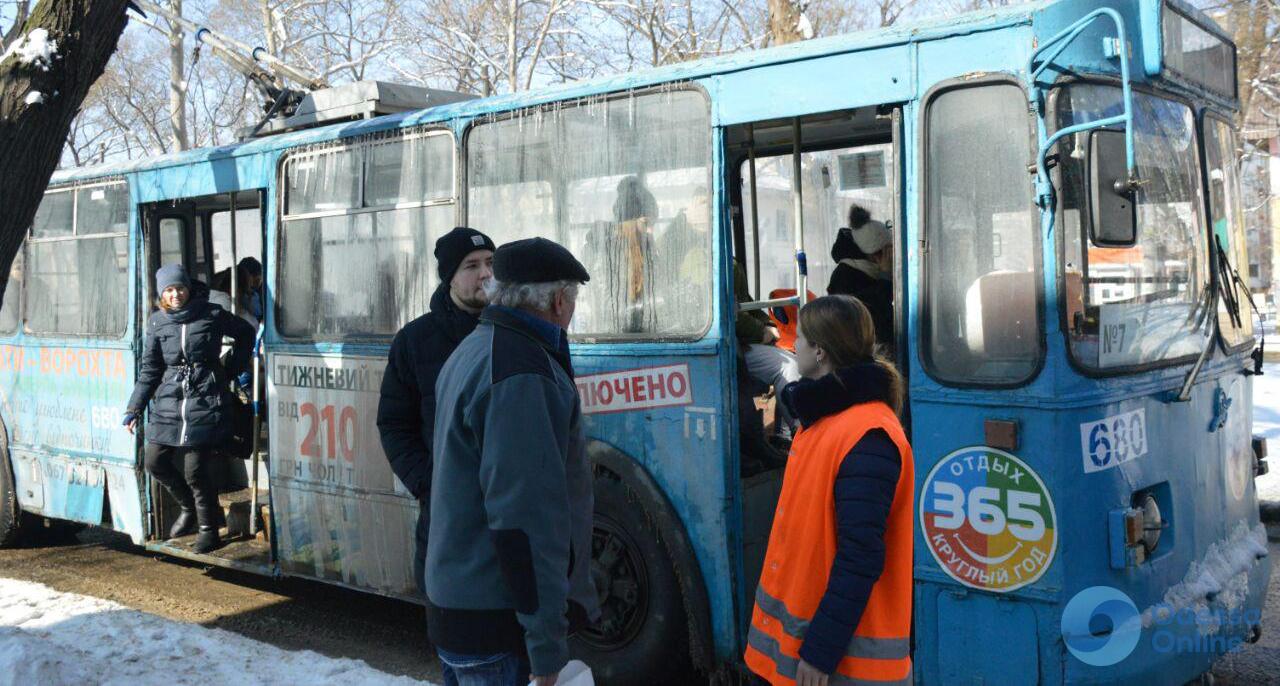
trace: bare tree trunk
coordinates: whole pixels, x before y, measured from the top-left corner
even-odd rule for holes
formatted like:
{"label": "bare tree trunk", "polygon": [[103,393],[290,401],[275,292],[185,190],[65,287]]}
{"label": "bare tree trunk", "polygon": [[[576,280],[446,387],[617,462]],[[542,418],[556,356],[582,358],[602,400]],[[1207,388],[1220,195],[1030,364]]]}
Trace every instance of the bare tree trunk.
{"label": "bare tree trunk", "polygon": [[0,214],[0,284],[7,284],[11,263],[17,253],[59,159],[71,125],[91,85],[97,80],[115,49],[127,21],[125,10],[128,0],[44,0],[35,7],[17,35],[26,38],[34,29],[43,28],[56,43],[56,54],[47,66],[22,62],[16,55],[0,62],[0,207],[5,208]]}
{"label": "bare tree trunk", "polygon": [[509,0],[506,31],[507,35],[507,78],[511,92],[518,92],[520,88],[518,73],[519,59],[517,52],[517,37],[519,26],[520,0]]}
{"label": "bare tree trunk", "polygon": [[788,0],[768,0],[768,18],[770,39],[773,45],[781,45],[802,40],[804,37],[799,30],[800,11],[795,2]]}
{"label": "bare tree trunk", "polygon": [[[169,95],[169,116],[173,149],[180,151],[190,148],[187,120],[187,85],[185,77],[184,41],[185,33],[181,26],[170,20],[168,33],[170,72]],[[170,9],[180,17],[183,11],[182,0],[170,0]]]}

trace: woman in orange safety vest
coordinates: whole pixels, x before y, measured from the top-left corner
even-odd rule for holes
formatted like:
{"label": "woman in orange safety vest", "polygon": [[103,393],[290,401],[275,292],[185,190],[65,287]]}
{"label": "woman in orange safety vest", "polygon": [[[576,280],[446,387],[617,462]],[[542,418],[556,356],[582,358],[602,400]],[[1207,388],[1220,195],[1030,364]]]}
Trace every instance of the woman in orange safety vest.
{"label": "woman in orange safety vest", "polygon": [[781,395],[803,427],[793,441],[755,601],[745,660],[753,672],[772,684],[911,684],[910,630],[912,613],[913,465],[911,449],[898,418],[903,396],[902,379],[894,366],[875,355],[875,334],[870,313],[857,299],[847,296],[826,296],[811,302],[800,310],[796,354],[803,379],[786,387]]}

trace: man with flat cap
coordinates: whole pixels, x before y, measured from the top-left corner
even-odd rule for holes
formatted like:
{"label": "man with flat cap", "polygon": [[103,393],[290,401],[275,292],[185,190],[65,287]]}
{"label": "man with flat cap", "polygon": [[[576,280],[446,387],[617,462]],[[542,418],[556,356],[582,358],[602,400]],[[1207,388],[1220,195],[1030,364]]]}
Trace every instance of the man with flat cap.
{"label": "man with flat cap", "polygon": [[440,284],[431,298],[429,312],[408,323],[394,337],[381,387],[377,424],[384,452],[394,473],[419,502],[414,561],[415,583],[422,592],[429,521],[429,502],[432,466],[432,448],[435,413],[435,381],[448,357],[465,337],[475,329],[480,312],[488,302],[483,287],[492,276],[494,244],[488,236],[474,229],[458,226],[437,240],[435,250]]}
{"label": "man with flat cap", "polygon": [[458,347],[441,371],[436,388],[435,463],[431,494],[431,534],[428,547],[426,579],[428,629],[442,662],[445,684],[522,685],[533,679],[541,686],[551,686],[568,660],[567,636],[572,629],[595,620],[599,613],[590,574],[593,492],[566,332],[574,313],[579,285],[590,279],[586,269],[563,247],[542,237],[505,244],[494,255],[494,279],[487,288],[490,305],[481,313],[479,326]]}

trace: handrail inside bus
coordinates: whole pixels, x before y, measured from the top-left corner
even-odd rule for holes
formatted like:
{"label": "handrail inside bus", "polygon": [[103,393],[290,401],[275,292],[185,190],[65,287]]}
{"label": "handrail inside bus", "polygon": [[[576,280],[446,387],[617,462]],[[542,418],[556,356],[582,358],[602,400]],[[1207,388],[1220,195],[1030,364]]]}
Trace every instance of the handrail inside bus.
{"label": "handrail inside bus", "polygon": [[[1036,161],[1037,181],[1037,204],[1043,209],[1051,208],[1052,188],[1046,165],[1046,159],[1049,149],[1064,137],[1089,130],[1097,129],[1122,123],[1125,131],[1126,161],[1130,187],[1136,183],[1136,168],[1132,127],[1133,113],[1126,28],[1122,17],[1115,9],[1099,8],[1081,18],[1055,35],[1034,51],[1028,60],[1029,98],[1038,118],[1037,126],[1040,143]],[[1038,83],[1040,76],[1068,46],[1077,37],[1092,23],[1102,17],[1108,17],[1116,27],[1116,43],[1107,45],[1108,57],[1119,57],[1122,80],[1123,114],[1069,127],[1056,132],[1052,137],[1047,136],[1044,92]],[[1048,56],[1036,66],[1040,57],[1051,50]],[[1049,228],[1052,232],[1053,218],[1050,212]]]}
{"label": "handrail inside bus", "polygon": [[770,309],[776,307],[784,307],[794,305],[799,306],[803,304],[799,295],[769,300],[746,302],[738,304],[739,311],[746,311],[766,309]]}

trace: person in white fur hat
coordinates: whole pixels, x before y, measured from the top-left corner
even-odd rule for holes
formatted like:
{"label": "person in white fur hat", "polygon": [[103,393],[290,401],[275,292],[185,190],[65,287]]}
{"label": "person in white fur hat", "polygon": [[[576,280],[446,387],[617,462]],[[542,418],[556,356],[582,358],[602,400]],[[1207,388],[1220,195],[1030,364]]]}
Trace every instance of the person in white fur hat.
{"label": "person in white fur hat", "polygon": [[849,227],[840,229],[831,251],[832,258],[837,264],[831,275],[827,291],[829,295],[851,295],[859,299],[871,313],[878,343],[887,348],[893,348],[893,292],[892,283],[893,253],[892,249],[893,237],[891,231],[883,222],[872,220],[868,211],[859,205],[851,205],[849,212]]}

